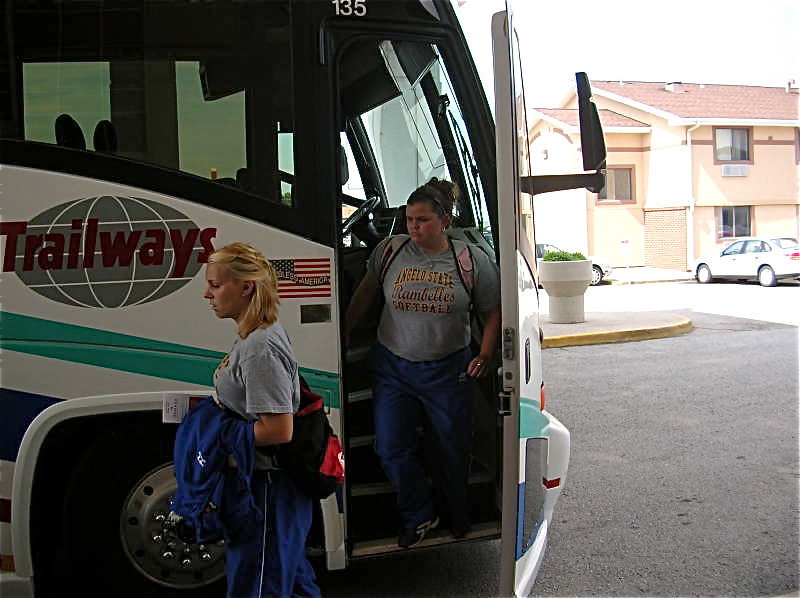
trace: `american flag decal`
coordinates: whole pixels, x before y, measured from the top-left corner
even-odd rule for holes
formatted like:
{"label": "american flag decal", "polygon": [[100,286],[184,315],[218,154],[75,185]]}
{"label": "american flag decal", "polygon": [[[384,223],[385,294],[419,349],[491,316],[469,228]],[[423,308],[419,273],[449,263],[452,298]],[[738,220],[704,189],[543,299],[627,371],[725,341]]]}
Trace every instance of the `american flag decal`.
{"label": "american flag decal", "polygon": [[329,258],[314,258],[310,259],[288,259],[270,260],[278,275],[278,293],[281,298],[331,297],[331,271]]}

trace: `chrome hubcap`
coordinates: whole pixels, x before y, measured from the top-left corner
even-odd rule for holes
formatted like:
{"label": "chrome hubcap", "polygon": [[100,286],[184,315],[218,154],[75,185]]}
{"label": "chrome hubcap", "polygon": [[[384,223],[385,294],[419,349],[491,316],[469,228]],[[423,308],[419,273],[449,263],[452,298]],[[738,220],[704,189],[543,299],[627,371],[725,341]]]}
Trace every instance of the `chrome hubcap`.
{"label": "chrome hubcap", "polygon": [[165,465],[147,474],[133,489],[124,503],[120,519],[120,529],[122,545],[130,561],[143,575],[159,584],[175,588],[191,588],[206,585],[224,576],[224,543],[206,545],[186,544],[170,532],[162,532],[162,524],[170,510],[169,503],[176,489],[173,465]]}

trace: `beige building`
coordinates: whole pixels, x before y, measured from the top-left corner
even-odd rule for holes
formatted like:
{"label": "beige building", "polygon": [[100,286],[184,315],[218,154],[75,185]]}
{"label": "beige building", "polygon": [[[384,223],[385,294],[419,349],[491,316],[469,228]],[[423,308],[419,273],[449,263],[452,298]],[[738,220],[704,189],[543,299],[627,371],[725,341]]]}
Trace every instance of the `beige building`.
{"label": "beige building", "polygon": [[[716,251],[736,237],[752,235],[800,237],[800,122],[797,87],[790,83],[784,88],[700,84],[592,81],[592,88],[605,133],[608,172],[606,188],[599,195],[580,190],[543,194],[534,199],[536,241],[606,257],[616,266],[645,265],[687,270],[695,258]],[[529,132],[532,166],[535,175],[580,170],[580,136],[574,91],[557,108],[529,111],[534,123]]]}

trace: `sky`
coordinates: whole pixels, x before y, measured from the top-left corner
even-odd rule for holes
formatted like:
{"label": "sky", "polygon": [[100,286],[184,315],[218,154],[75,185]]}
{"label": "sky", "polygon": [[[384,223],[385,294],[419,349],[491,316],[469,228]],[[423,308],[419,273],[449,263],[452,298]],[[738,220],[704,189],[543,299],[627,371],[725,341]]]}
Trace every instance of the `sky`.
{"label": "sky", "polygon": [[[665,2],[650,0],[516,0],[512,3],[516,30],[519,34],[528,107],[555,107],[574,86],[574,72],[585,71],[593,80],[611,80],[729,84],[782,87],[792,78],[800,85],[800,0],[672,0]],[[484,82],[491,82],[492,71],[490,17],[503,3],[493,0],[467,0],[460,9],[462,25]],[[492,97],[492,85],[486,85],[488,97]]]}

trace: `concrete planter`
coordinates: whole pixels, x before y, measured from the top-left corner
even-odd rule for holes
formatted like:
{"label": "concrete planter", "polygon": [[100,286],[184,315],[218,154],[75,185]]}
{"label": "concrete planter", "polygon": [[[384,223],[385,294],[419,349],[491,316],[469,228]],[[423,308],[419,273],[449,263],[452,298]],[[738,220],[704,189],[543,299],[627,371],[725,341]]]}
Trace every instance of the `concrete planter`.
{"label": "concrete planter", "polygon": [[539,264],[540,281],[549,296],[549,304],[550,322],[555,323],[577,323],[585,321],[584,302],[584,294],[592,279],[592,260],[566,261],[547,261],[541,260]]}

